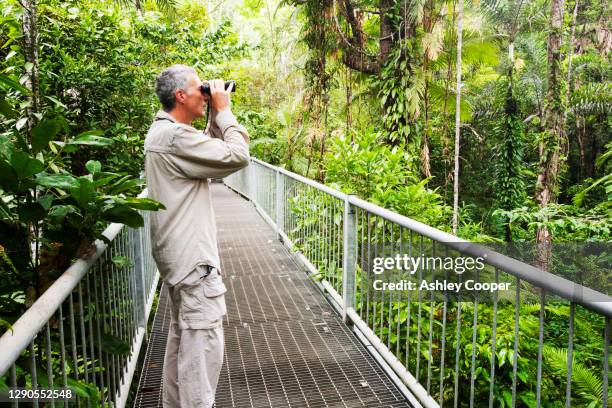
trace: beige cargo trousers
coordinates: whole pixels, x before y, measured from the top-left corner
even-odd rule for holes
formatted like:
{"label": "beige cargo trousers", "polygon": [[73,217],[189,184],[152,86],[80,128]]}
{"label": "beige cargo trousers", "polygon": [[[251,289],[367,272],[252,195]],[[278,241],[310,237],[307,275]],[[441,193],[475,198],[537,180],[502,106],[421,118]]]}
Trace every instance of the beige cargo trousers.
{"label": "beige cargo trousers", "polygon": [[202,265],[193,270],[188,276],[174,286],[168,286],[170,304],[171,318],[164,363],[163,406],[167,408],[207,408],[212,407],[223,361],[224,341],[222,321],[226,312],[225,295],[226,289],[218,269]]}

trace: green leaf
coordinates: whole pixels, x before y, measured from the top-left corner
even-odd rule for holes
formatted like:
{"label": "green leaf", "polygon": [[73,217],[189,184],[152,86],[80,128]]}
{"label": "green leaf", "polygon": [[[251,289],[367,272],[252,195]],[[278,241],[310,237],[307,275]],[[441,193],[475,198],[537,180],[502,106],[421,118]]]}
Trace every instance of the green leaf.
{"label": "green leaf", "polygon": [[102,218],[106,220],[111,222],[122,223],[130,227],[135,228],[141,227],[144,225],[144,221],[141,215],[135,210],[125,205],[118,205],[107,210],[102,213]]}
{"label": "green leaf", "polygon": [[16,90],[21,92],[25,94],[29,94],[30,92],[28,89],[23,86],[17,81],[6,75],[2,74],[0,74],[0,87],[10,90]]}
{"label": "green leaf", "polygon": [[86,163],[86,167],[88,171],[92,174],[95,174],[100,172],[102,167],[100,161],[90,160]]}
{"label": "green leaf", "polygon": [[112,139],[100,136],[98,136],[104,133],[101,131],[90,131],[82,134],[77,137],[73,140],[69,141],[68,144],[73,145],[82,145],[103,146],[107,146],[113,144],[114,142]]}
{"label": "green leaf", "polygon": [[524,392],[519,394],[519,396],[521,400],[527,407],[531,408],[535,408],[536,406],[536,401],[535,396],[533,392],[529,391],[530,392]]}
{"label": "green leaf", "polygon": [[72,196],[82,208],[85,208],[89,202],[93,201],[95,192],[93,184],[90,180],[85,177],[79,177],[76,181],[76,185],[70,189],[71,194]]}
{"label": "green leaf", "polygon": [[504,348],[501,348],[497,354],[498,357],[499,367],[502,367],[504,364],[506,360],[507,352],[508,354],[508,349]]}
{"label": "green leaf", "polygon": [[84,398],[88,398],[89,394],[86,387],[76,381],[72,379],[69,379],[72,381],[68,381],[68,385],[71,390],[79,397]]}
{"label": "green leaf", "polygon": [[120,268],[131,267],[134,265],[133,263],[128,257],[124,256],[115,256],[112,258],[112,262]]}
{"label": "green leaf", "polygon": [[99,187],[104,186],[113,180],[116,179],[117,175],[112,174],[108,176],[105,176],[110,173],[105,173],[101,172],[95,174],[95,177],[99,177],[101,178],[96,178],[93,183],[95,188]]}
{"label": "green leaf", "polygon": [[42,219],[46,216],[47,212],[40,203],[27,203],[24,205],[19,207],[17,212],[20,220],[25,223],[30,223],[38,221]]}
{"label": "green leaf", "polygon": [[66,109],[68,109],[68,107],[60,101],[57,99],[51,96],[46,96],[44,97],[50,100],[56,104],[56,106],[60,106]]}
{"label": "green leaf", "polygon": [[100,406],[100,395],[99,391],[96,387],[91,384],[69,378],[68,377],[67,382],[68,387],[79,397],[88,399],[88,405],[95,406]]}
{"label": "green leaf", "polygon": [[0,185],[6,189],[14,192],[18,192],[18,176],[14,169],[10,165],[6,160],[0,159]]}
{"label": "green leaf", "polygon": [[53,196],[48,194],[46,195],[40,196],[37,200],[37,201],[45,210],[49,210],[53,200]]}
{"label": "green leaf", "polygon": [[64,143],[63,151],[66,153],[71,153],[75,152],[78,148],[77,145],[74,145],[66,143],[65,145]]}
{"label": "green leaf", "polygon": [[40,172],[44,169],[44,164],[39,160],[33,158],[26,153],[17,150],[12,152],[10,160],[11,165],[20,179],[24,179],[32,176]]}
{"label": "green leaf", "polygon": [[0,98],[0,114],[1,114],[8,118],[12,118],[16,115],[13,109],[10,105],[4,98]]}
{"label": "green leaf", "polygon": [[512,406],[512,394],[510,391],[504,390],[502,393],[503,399],[508,406]]}
{"label": "green leaf", "polygon": [[134,188],[144,184],[144,180],[140,179],[132,179],[131,176],[125,176],[119,180],[114,183],[108,191],[108,194],[112,194],[115,195],[127,191],[134,189]]}
{"label": "green leaf", "polygon": [[59,130],[61,125],[59,120],[55,119],[52,119],[41,122],[35,126],[32,130],[32,148],[34,151],[38,151],[45,147],[48,143],[48,142],[54,138]]}
{"label": "green leaf", "polygon": [[0,377],[0,393],[6,394],[8,393],[10,389],[6,383],[4,377]]}
{"label": "green leaf", "polygon": [[165,206],[161,203],[157,201],[151,199],[145,198],[127,198],[122,200],[131,208],[149,211],[156,211],[160,209],[165,209]]}
{"label": "green leaf", "polygon": [[4,200],[0,198],[0,220],[11,220],[14,218],[11,210],[8,205],[4,201]]}
{"label": "green leaf", "polygon": [[1,136],[0,134],[0,157],[8,157],[10,156],[10,152],[14,149],[14,145],[11,141],[7,136]]}
{"label": "green leaf", "polygon": [[68,205],[57,205],[52,207],[48,214],[52,221],[56,223],[61,223],[69,213],[75,212],[75,207]]}
{"label": "green leaf", "polygon": [[77,180],[73,176],[66,174],[56,174],[54,175],[48,175],[37,177],[35,181],[39,185],[44,187],[53,188],[59,188],[65,190],[77,187]]}

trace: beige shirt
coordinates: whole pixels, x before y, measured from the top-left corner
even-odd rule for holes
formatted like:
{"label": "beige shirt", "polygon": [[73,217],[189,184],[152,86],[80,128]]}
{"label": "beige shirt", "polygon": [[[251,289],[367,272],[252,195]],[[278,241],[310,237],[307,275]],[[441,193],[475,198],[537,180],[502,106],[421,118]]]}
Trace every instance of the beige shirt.
{"label": "beige shirt", "polygon": [[167,112],[161,110],[157,113],[145,139],[145,171],[149,197],[164,204],[166,209],[150,213],[152,253],[162,279],[173,286],[184,278],[198,265],[205,264],[220,268],[215,219],[209,187],[209,178],[223,178],[249,164],[249,148],[242,135],[248,135],[246,129],[240,125],[228,108],[216,114],[211,112],[210,126],[203,132],[185,124],[179,123]]}

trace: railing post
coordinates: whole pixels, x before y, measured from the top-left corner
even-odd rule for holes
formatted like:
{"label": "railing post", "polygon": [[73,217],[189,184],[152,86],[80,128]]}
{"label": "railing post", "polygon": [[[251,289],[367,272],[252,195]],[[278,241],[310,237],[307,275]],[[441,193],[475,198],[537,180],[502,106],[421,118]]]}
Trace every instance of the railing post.
{"label": "railing post", "polygon": [[343,299],[344,303],[343,312],[343,319],[345,323],[349,323],[348,310],[354,310],[356,289],[356,268],[357,232],[356,215],[354,207],[350,203],[348,198],[354,194],[350,194],[345,197],[343,216]]}
{"label": "railing post", "polygon": [[252,161],[249,166],[247,168],[248,172],[247,181],[248,185],[245,192],[248,192],[249,198],[254,204],[257,201],[256,198],[257,191],[255,183],[256,183],[256,179],[255,175],[256,167]]}
{"label": "railing post", "polygon": [[[139,327],[144,327],[146,331],[146,320],[145,322],[147,298],[146,300],[147,292],[145,285],[146,280],[143,260],[144,256],[143,243],[144,236],[143,229],[139,229],[131,231],[136,235],[137,239],[133,239],[131,243],[134,251],[134,275],[136,294],[136,299],[138,311],[138,323]],[[147,217],[145,217],[145,222],[148,222]]]}
{"label": "railing post", "polygon": [[276,173],[276,194],[275,198],[276,208],[276,226],[277,234],[279,241],[281,238],[281,232],[283,232],[284,226],[284,204],[283,200],[284,182],[281,172],[277,168]]}
{"label": "railing post", "polygon": [[243,177],[244,184],[243,185],[243,193],[246,194],[249,199],[252,200],[252,191],[251,178],[251,174],[253,170],[253,163],[254,162],[250,161],[249,165],[244,169],[245,173]]}

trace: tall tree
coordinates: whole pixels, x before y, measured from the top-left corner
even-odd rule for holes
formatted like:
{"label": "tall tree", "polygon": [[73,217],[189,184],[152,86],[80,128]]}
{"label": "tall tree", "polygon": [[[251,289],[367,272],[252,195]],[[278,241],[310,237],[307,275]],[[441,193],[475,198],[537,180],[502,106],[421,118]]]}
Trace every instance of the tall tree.
{"label": "tall tree", "polygon": [[[495,162],[495,181],[494,185],[495,207],[508,211],[521,206],[526,198],[525,187],[521,174],[523,165],[523,134],[521,113],[518,107],[518,103],[515,93],[515,66],[517,60],[515,56],[515,43],[523,25],[530,21],[532,12],[523,0],[506,0],[504,1],[487,1],[484,5],[484,11],[496,31],[498,36],[507,40],[507,62],[505,66],[505,78],[500,78],[502,84],[506,84],[503,112],[495,129],[501,140],[501,144],[495,147],[497,155]],[[506,218],[499,223],[503,225],[504,238],[508,242],[512,240],[511,228]]]}
{"label": "tall tree", "polygon": [[38,42],[37,19],[37,0],[23,0],[22,29],[23,34],[22,45],[23,54],[26,65],[26,81],[25,85],[30,91],[27,112],[28,117],[27,128],[28,137],[31,139],[31,131],[37,118],[34,114],[39,112],[40,108],[39,74],[38,59]]}
{"label": "tall tree", "polygon": [[459,164],[460,152],[461,118],[461,108],[462,64],[461,58],[462,54],[463,15],[463,0],[458,0],[457,21],[457,68],[456,66],[457,76],[456,105],[455,134],[454,163],[454,171],[453,204],[453,209],[452,228],[453,234],[457,234],[458,220],[459,184],[459,172],[460,168]]}
{"label": "tall tree", "polygon": [[[26,63],[25,65],[26,77],[25,85],[30,92],[28,98],[28,104],[26,109],[27,121],[26,132],[27,130],[28,143],[32,144],[32,131],[38,119],[36,114],[40,113],[40,98],[39,75],[38,52],[37,5],[37,0],[23,0],[22,29],[23,36],[22,41],[22,52]],[[35,290],[27,295],[27,301],[31,301],[40,295],[40,276],[38,268],[41,244],[40,235],[41,237],[40,223],[37,221],[26,227],[28,231],[27,237],[30,241],[28,246],[31,248],[30,258],[33,264],[35,273],[33,279]],[[37,189],[32,190],[33,199],[36,199],[37,193]]]}
{"label": "tall tree", "polygon": [[[535,189],[535,199],[541,209],[555,201],[556,190],[558,183],[558,179],[562,163],[562,155],[565,143],[564,120],[564,112],[562,100],[561,51],[564,0],[551,0],[551,10],[547,48],[548,80],[543,117],[543,135],[539,146],[540,162],[540,167]],[[539,267],[546,270],[548,267],[551,251],[552,236],[549,230],[544,224],[537,228],[536,235],[536,243],[538,247],[538,258],[537,263]]]}

